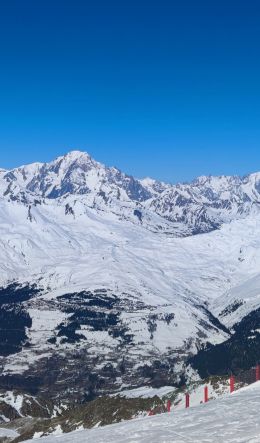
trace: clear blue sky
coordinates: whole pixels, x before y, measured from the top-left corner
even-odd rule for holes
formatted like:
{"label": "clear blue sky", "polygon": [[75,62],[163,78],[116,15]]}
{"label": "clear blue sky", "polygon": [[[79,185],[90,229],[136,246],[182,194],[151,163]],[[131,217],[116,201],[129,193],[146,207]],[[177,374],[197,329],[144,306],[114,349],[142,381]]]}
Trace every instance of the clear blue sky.
{"label": "clear blue sky", "polygon": [[98,160],[110,165],[114,165],[138,177],[147,175],[172,182],[187,180],[201,174],[242,174],[260,169],[260,0],[210,0],[106,1],[70,0],[11,0],[0,3],[0,166],[8,168],[33,161],[47,161],[71,149],[86,150]]}

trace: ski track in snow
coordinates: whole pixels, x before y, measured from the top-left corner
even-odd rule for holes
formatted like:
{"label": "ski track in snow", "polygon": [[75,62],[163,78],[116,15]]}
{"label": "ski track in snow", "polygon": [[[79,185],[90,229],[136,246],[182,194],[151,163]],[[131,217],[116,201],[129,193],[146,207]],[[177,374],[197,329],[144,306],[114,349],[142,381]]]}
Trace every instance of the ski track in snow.
{"label": "ski track in snow", "polygon": [[[260,381],[232,394],[199,406],[185,410],[163,414],[159,416],[136,419],[131,421],[90,430],[78,431],[65,435],[51,436],[41,439],[42,443],[156,443],[260,443],[260,419],[259,414],[260,392]],[[38,441],[36,439],[27,442]]]}

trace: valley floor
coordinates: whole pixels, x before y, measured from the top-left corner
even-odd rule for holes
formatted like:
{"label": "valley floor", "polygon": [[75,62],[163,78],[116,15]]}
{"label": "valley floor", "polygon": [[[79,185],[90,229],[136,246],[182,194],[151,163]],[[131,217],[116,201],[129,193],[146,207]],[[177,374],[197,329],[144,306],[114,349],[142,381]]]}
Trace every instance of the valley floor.
{"label": "valley floor", "polygon": [[[260,443],[260,417],[259,413],[260,397],[260,382],[257,382],[232,394],[199,406],[189,409],[153,417],[136,419],[131,421],[90,430],[79,431],[65,435],[56,435],[40,439],[40,443],[155,443]],[[36,441],[36,439],[30,441]]]}

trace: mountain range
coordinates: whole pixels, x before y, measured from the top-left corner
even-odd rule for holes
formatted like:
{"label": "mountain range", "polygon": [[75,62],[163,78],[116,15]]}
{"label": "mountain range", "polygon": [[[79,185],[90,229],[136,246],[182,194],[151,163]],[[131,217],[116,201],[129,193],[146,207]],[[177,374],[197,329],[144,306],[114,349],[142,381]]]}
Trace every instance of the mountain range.
{"label": "mountain range", "polygon": [[73,196],[89,207],[101,211],[110,212],[135,223],[143,223],[149,230],[166,232],[174,236],[183,236],[208,232],[220,227],[224,223],[237,219],[245,217],[250,214],[259,212],[260,198],[260,173],[251,174],[242,178],[236,176],[200,177],[189,184],[180,184],[172,185],[150,179],[138,180],[113,167],[109,168],[95,161],[86,153],[78,151],[73,151],[62,157],[58,158],[50,163],[36,163],[8,171],[0,169],[0,195],[7,200],[36,205],[53,201],[63,202]]}
{"label": "mountain range", "polygon": [[243,177],[201,177],[188,184],[166,184],[147,178],[142,180],[136,179],[113,167],[107,167],[97,162],[84,152],[73,151],[49,163],[36,163],[11,170],[0,169],[0,368],[0,387],[3,391],[21,389],[29,395],[40,396],[64,404],[80,403],[124,389],[148,385],[156,387],[183,384],[189,379],[197,379],[212,374],[223,374],[232,369],[250,367],[260,358],[260,185],[260,172]]}

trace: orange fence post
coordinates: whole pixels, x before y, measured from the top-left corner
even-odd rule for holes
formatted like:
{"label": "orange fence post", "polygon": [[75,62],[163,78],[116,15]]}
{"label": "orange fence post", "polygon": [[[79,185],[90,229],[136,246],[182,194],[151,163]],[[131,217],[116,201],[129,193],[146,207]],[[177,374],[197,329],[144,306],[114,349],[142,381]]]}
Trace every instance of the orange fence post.
{"label": "orange fence post", "polygon": [[171,412],[171,402],[169,399],[167,402],[167,412]]}
{"label": "orange fence post", "polygon": [[186,393],[185,400],[185,404],[186,408],[189,408],[190,406],[190,397],[189,393]]}

